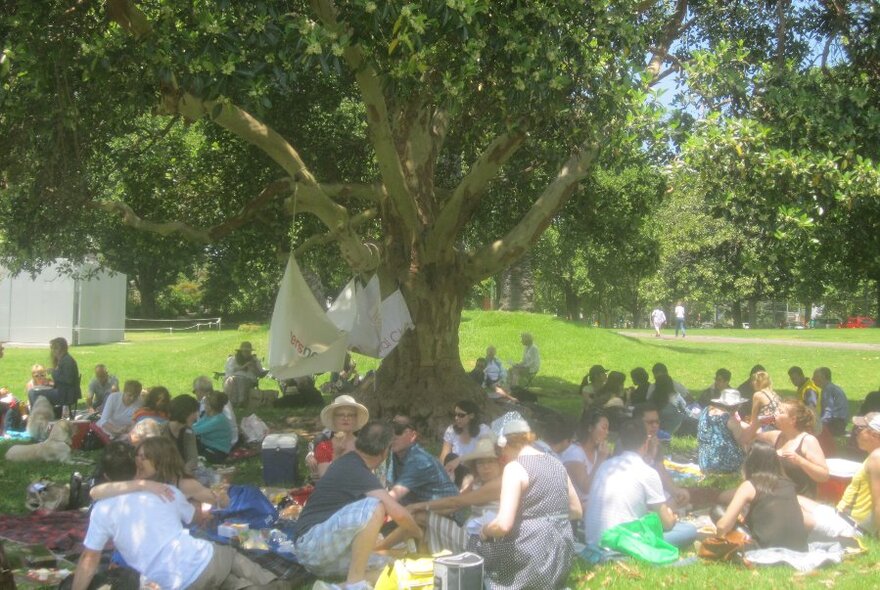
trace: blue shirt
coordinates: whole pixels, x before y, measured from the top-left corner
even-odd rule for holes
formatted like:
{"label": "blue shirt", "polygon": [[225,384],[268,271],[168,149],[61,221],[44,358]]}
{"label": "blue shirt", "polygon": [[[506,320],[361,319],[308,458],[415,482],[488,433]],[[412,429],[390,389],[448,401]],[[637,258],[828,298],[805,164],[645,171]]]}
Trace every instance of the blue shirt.
{"label": "blue shirt", "polygon": [[196,421],[193,425],[192,430],[199,440],[200,439],[203,445],[215,450],[227,453],[231,450],[232,444],[232,429],[229,421],[224,414],[220,413],[212,416],[207,416]]}
{"label": "blue shirt", "polygon": [[836,418],[842,419],[848,422],[849,418],[849,406],[847,398],[845,394],[841,388],[835,384],[828,382],[822,389],[822,409],[821,418],[823,422]]}
{"label": "blue shirt", "polygon": [[439,461],[416,442],[400,456],[394,454],[392,461],[392,486],[404,486],[410,491],[400,500],[403,505],[445,497],[457,495],[458,489],[450,478]]}

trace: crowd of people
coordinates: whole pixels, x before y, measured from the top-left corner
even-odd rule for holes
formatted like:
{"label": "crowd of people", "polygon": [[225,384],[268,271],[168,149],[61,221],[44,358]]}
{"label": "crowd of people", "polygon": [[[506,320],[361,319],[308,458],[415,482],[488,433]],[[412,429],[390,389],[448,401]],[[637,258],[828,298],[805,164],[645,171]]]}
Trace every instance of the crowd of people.
{"label": "crowd of people", "polygon": [[[757,546],[805,550],[809,540],[874,534],[880,513],[880,408],[867,404],[853,421],[852,438],[867,457],[836,507],[819,503],[817,489],[831,476],[827,460],[850,421],[848,400],[827,367],[815,368],[810,379],[800,366],[787,371],[797,397],[779,396],[766,369],[757,364],[739,387],[731,387],[731,371],[718,368],[710,386],[694,395],[672,377],[664,364],[630,370],[632,386],[626,387],[626,373],[593,365],[579,388],[584,410],[576,423],[563,418],[536,429],[520,415],[516,391],[539,371],[540,357],[531,335],[523,334],[523,361],[505,369],[491,345],[472,373],[504,415],[490,424],[483,406],[465,398],[450,405],[450,422],[436,455],[422,444],[428,426],[403,413],[385,421],[371,419],[368,408],[346,393],[323,408],[319,418],[325,429],[306,458],[315,486],[298,519],[293,543],[298,561],[316,577],[345,580],[338,586],[321,582],[315,587],[369,588],[368,571],[388,561],[381,552],[411,538],[424,551],[470,551],[482,556],[487,588],[554,588],[566,585],[577,542],[598,546],[608,530],[655,513],[667,543],[686,548],[697,539],[697,528],[681,518],[693,504],[692,491],[677,485],[664,463],[670,437],[688,434],[697,438],[697,461],[703,473],[741,473],[743,483],[720,494],[713,512],[718,536],[744,525]],[[100,364],[88,389],[87,411],[101,414],[94,426],[108,444],[102,464],[108,481],[91,489],[96,503],[73,587],[85,588],[93,576],[102,549],[111,539],[129,564],[164,587],[284,587],[273,576],[226,547],[180,539],[183,524],[200,519],[189,503],[223,506],[230,501],[223,487],[206,485],[196,477],[199,457],[223,462],[238,432],[229,395],[214,390],[208,377],[195,378],[192,393],[173,397],[162,385],[145,389],[135,380],[120,381]],[[29,385],[55,405],[75,403],[67,375],[77,367],[64,346],[53,350],[53,377],[37,365]],[[142,506],[137,523],[155,543],[133,537],[119,519],[135,504]],[[236,371],[242,370],[238,352],[253,353],[244,342],[235,356]]]}

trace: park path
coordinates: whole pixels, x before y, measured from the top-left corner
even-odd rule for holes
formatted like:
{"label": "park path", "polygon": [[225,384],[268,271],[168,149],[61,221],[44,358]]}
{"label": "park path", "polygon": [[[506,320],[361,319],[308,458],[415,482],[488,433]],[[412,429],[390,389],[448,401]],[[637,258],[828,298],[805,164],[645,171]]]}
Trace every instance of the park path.
{"label": "park path", "polygon": [[[880,344],[819,341],[806,341],[802,340],[747,337],[709,336],[695,335],[690,332],[684,340],[693,342],[746,344],[779,345],[814,348],[872,351],[880,351]],[[624,331],[617,331],[618,334],[626,337],[653,340],[676,340],[675,336],[663,334],[658,339],[651,333]]]}

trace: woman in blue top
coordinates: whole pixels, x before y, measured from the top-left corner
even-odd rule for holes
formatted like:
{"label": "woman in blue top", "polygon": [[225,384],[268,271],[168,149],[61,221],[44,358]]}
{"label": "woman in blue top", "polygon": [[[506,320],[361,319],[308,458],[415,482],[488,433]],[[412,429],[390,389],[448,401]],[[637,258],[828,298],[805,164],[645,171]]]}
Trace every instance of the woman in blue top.
{"label": "woman in blue top", "polygon": [[698,420],[697,432],[698,446],[698,460],[701,471],[719,473],[734,473],[739,471],[744,459],[743,441],[747,434],[738,417],[737,408],[747,401],[734,389],[727,389],[722,392],[720,397],[710,401],[709,406],[702,411]]}
{"label": "woman in blue top", "polygon": [[227,418],[223,413],[223,409],[228,401],[228,397],[225,393],[213,392],[207,396],[206,416],[193,423],[192,429],[196,437],[199,454],[204,457],[210,463],[221,463],[225,461],[232,447],[232,426]]}

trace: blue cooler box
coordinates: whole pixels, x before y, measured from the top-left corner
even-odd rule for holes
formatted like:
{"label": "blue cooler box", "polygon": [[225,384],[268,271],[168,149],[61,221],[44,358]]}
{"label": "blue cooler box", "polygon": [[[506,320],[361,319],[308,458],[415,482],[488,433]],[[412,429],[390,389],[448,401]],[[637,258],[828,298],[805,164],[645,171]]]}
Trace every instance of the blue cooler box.
{"label": "blue cooler box", "polygon": [[298,436],[293,433],[268,434],[263,441],[261,455],[263,470],[263,478],[265,485],[294,485],[297,479],[298,469]]}

